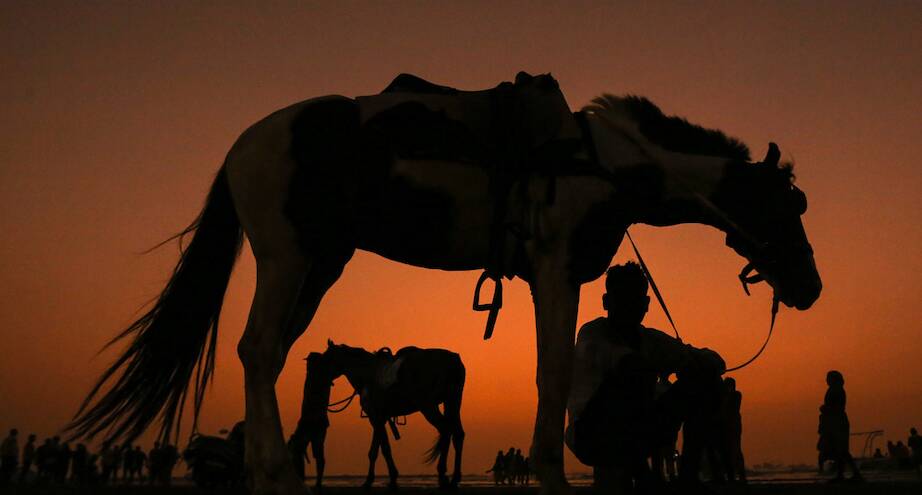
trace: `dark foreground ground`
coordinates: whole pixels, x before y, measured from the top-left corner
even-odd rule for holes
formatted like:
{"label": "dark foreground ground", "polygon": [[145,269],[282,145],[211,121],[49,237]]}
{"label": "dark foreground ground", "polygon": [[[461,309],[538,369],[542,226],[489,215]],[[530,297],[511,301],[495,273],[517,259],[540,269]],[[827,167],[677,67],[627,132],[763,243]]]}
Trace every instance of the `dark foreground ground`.
{"label": "dark foreground ground", "polygon": [[[710,495],[760,495],[773,494],[796,495],[864,495],[868,494],[905,495],[922,495],[922,482],[869,482],[864,484],[784,483],[753,484],[746,486],[714,487]],[[175,495],[246,495],[246,491],[233,489],[203,490],[191,487],[102,487],[82,488],[62,486],[54,487],[9,486],[0,488],[2,495]],[[323,490],[321,495],[403,494],[407,495],[440,494],[451,493],[457,495],[527,495],[537,493],[537,487],[463,487],[454,492],[442,492],[435,488],[415,487],[402,488],[397,492],[392,492],[383,487],[365,491],[358,487],[330,487]],[[593,492],[587,487],[577,487],[574,493],[587,495]],[[663,495],[679,495],[683,492],[670,492]]]}

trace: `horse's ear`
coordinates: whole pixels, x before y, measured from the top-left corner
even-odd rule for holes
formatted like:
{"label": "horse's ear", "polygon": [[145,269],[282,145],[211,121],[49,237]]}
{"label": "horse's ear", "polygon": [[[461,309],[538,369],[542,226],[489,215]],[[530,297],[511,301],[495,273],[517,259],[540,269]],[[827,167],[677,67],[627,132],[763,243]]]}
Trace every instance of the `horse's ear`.
{"label": "horse's ear", "polygon": [[331,338],[330,340],[329,337],[327,343],[328,347],[331,347],[335,344],[334,343]]}
{"label": "horse's ear", "polygon": [[767,164],[773,167],[777,167],[781,156],[780,150],[777,144],[773,142],[770,142],[765,158],[763,159],[763,163]]}

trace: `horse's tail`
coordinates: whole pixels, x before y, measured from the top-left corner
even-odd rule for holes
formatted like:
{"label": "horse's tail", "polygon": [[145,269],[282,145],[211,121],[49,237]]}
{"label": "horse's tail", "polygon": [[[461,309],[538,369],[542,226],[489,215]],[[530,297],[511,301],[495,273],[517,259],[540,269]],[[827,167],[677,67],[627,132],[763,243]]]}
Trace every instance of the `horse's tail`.
{"label": "horse's tail", "polygon": [[[131,343],[123,353],[102,375],[85,400],[67,428],[73,437],[93,437],[104,432],[107,440],[136,438],[160,416],[160,439],[167,441],[174,430],[177,439],[190,381],[195,380],[193,426],[197,420],[205,389],[214,369],[219,317],[230,276],[242,243],[242,232],[230,193],[226,173],[223,166],[213,183],[205,205],[197,218],[183,231],[169,239],[180,238],[181,255],[171,277],[152,308],[106,345],[131,336]],[[190,244],[182,248],[182,239],[189,234],[193,234]]]}
{"label": "horse's tail", "polygon": [[440,449],[443,439],[441,434],[436,436],[432,446],[424,453],[423,460],[424,464],[431,464],[435,462],[439,458],[440,454]]}

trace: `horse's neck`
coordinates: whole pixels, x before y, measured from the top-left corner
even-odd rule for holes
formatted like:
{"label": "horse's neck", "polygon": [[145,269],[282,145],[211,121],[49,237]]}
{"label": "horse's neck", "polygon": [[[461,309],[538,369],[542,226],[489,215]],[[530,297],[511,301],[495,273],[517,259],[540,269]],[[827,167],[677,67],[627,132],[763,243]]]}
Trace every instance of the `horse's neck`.
{"label": "horse's neck", "polygon": [[595,147],[595,153],[600,165],[612,173],[618,193],[622,198],[631,223],[642,223],[656,226],[668,226],[687,223],[700,223],[722,228],[722,223],[712,210],[713,199],[722,185],[729,158],[678,153],[666,150],[650,142],[640,134],[633,122],[588,113],[587,121]]}
{"label": "horse's neck", "polygon": [[360,391],[374,381],[376,362],[374,356],[370,355],[366,358],[353,360],[346,369],[344,374],[349,382],[355,390]]}

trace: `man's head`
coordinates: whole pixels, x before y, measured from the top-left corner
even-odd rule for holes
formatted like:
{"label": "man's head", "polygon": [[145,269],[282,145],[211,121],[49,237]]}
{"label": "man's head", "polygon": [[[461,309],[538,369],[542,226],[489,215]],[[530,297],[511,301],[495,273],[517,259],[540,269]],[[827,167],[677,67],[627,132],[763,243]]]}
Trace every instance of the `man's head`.
{"label": "man's head", "polygon": [[35,441],[37,437],[36,434],[30,434],[28,438],[29,443],[30,442],[34,442]]}
{"label": "man's head", "polygon": [[917,431],[915,427],[912,427],[910,430],[910,434],[913,436],[917,435]]}
{"label": "man's head", "polygon": [[649,307],[648,282],[640,266],[633,262],[629,262],[623,265],[617,265],[607,270],[605,285],[607,290],[602,299],[603,307],[608,313],[608,318],[617,326],[636,326],[641,323]]}
{"label": "man's head", "polygon": [[18,429],[14,429],[16,428],[12,429],[11,428],[9,435],[12,437],[16,437],[18,434]]}
{"label": "man's head", "polygon": [[839,371],[835,370],[831,370],[827,372],[826,381],[827,385],[831,387],[836,386],[844,386],[844,377]]}

